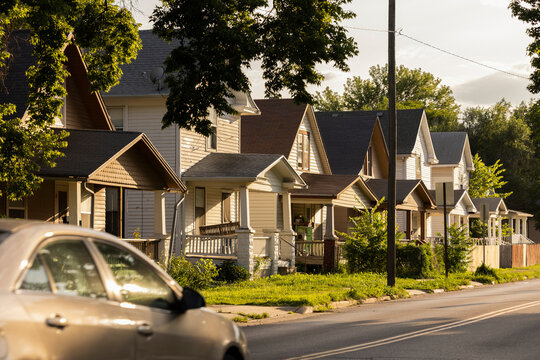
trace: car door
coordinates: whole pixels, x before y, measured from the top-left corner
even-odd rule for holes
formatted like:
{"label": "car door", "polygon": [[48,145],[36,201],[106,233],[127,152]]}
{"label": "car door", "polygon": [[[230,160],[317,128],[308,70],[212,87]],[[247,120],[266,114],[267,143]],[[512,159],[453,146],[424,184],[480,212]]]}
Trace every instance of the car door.
{"label": "car door", "polygon": [[125,306],[128,315],[135,327],[136,334],[136,359],[209,359],[215,346],[209,341],[196,335],[200,331],[193,331],[204,325],[202,320],[198,318],[199,310],[195,310],[180,314],[172,310],[177,301],[175,293],[160,274],[144,259],[128,249],[117,245],[101,241],[94,241],[96,246],[109,266],[122,295],[123,299],[130,306]]}
{"label": "car door", "polygon": [[17,291],[17,296],[28,314],[51,359],[134,359],[133,330],[120,302],[110,299],[94,260],[82,238],[70,237],[49,240],[38,249],[31,265],[27,270]]}

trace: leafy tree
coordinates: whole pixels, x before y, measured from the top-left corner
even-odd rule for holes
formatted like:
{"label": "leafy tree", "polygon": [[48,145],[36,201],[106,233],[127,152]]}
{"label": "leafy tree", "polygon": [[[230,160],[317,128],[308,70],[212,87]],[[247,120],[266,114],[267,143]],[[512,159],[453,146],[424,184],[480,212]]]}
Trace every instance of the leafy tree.
{"label": "leafy tree", "polygon": [[[459,107],[456,103],[451,90],[448,86],[441,85],[441,79],[437,78],[432,74],[419,69],[410,69],[402,65],[396,68],[396,102],[398,109],[424,108],[430,121],[430,126],[433,131],[450,131],[460,129],[458,119]],[[323,92],[316,92],[316,108],[323,111],[354,110],[383,110],[388,108],[388,100],[387,96],[388,90],[387,80],[388,66],[371,66],[369,71],[370,79],[363,79],[357,76],[347,79],[342,96],[327,87]]]}
{"label": "leafy tree", "polygon": [[183,128],[192,129],[204,135],[211,134],[211,123],[206,119],[211,106],[219,113],[235,113],[228,100],[236,91],[248,91],[250,84],[245,72],[252,60],[261,60],[267,97],[277,97],[282,90],[288,90],[296,101],[302,103],[313,103],[313,98],[306,89],[307,84],[320,84],[324,77],[316,68],[316,64],[333,62],[334,66],[345,71],[349,69],[345,61],[357,52],[355,42],[339,24],[340,20],[353,18],[355,14],[342,8],[352,0],[162,0],[162,4],[155,9],[152,16],[155,33],[167,41],[178,40],[179,44],[168,57],[165,63],[167,76],[165,81],[170,90],[167,100],[167,111],[163,119],[163,128],[175,123]]}
{"label": "leafy tree", "polygon": [[69,74],[65,67],[66,57],[63,52],[66,44],[71,42],[85,49],[84,57],[88,66],[89,76],[92,91],[107,90],[118,82],[121,75],[120,64],[128,62],[135,57],[140,45],[136,24],[130,12],[105,0],[60,0],[54,1],[0,0],[0,79],[5,79],[14,60],[13,50],[10,45],[15,36],[23,29],[29,34],[26,40],[32,43],[35,63],[26,72],[29,87],[28,102],[28,113],[23,122],[14,116],[16,112],[15,105],[7,103],[0,105],[0,179],[4,189],[0,193],[11,199],[18,199],[32,194],[43,180],[36,174],[42,166],[54,166],[57,158],[62,155],[60,150],[66,146],[66,132],[54,132],[50,127],[56,118],[61,117],[62,98],[66,95],[64,80]]}
{"label": "leafy tree", "polygon": [[531,82],[527,88],[533,93],[540,93],[540,12],[540,3],[536,0],[512,0],[509,5],[513,15],[519,19],[531,25],[532,26],[525,31],[533,39],[527,48],[528,55],[531,56],[531,64],[534,72],[530,75]]}
{"label": "leafy tree", "polygon": [[[454,224],[454,225],[448,227],[448,260],[449,272],[463,272],[467,271],[469,263],[471,259],[470,253],[471,254],[473,247],[473,243],[467,235],[467,226]],[[444,264],[444,244],[436,244],[435,251],[438,264]],[[439,232],[437,236],[442,237],[442,236]]]}
{"label": "leafy tree", "polygon": [[502,193],[496,191],[502,188],[507,182],[503,180],[502,173],[506,171],[498,159],[494,164],[487,166],[482,160],[478,154],[475,154],[473,161],[475,169],[470,176],[469,187],[468,191],[470,196],[474,198],[482,198],[495,197],[506,198],[513,193]]}

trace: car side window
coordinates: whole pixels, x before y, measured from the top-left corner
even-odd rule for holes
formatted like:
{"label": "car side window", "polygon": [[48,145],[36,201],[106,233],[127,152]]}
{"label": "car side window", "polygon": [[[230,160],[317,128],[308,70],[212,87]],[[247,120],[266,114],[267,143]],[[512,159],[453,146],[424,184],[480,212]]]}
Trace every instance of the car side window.
{"label": "car side window", "polygon": [[47,274],[39,256],[35,258],[35,259],[31,267],[27,271],[20,288],[23,290],[36,291],[47,292],[51,292],[51,288]]}
{"label": "car side window", "polygon": [[90,297],[91,298],[107,298],[106,292],[94,262],[88,250],[82,240],[59,240],[51,243],[45,246],[39,251],[38,256],[43,260],[45,265],[49,271],[54,284],[55,293],[64,295]]}
{"label": "car side window", "polygon": [[176,298],[172,290],[161,278],[149,264],[134,254],[127,250],[101,242],[95,243],[111,270],[120,290],[123,301],[129,302],[134,304],[164,309],[172,309],[176,301]]}

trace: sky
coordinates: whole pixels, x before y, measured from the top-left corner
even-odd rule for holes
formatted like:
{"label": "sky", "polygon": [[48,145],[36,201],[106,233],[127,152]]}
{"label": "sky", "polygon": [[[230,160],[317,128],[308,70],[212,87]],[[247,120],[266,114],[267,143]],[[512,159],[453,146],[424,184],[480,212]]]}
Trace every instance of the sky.
{"label": "sky", "polygon": [[[526,88],[531,68],[526,49],[531,40],[525,33],[527,25],[512,17],[508,6],[509,0],[396,0],[396,29],[409,36],[436,47],[485,65],[504,71],[500,72],[448,54],[401,36],[396,36],[396,63],[411,68],[418,68],[431,73],[442,80],[442,84],[450,86],[457,101],[462,107],[492,105],[503,98],[515,105],[539,96],[530,93]],[[310,86],[310,91],[321,91],[327,86],[341,94],[344,84],[352,76],[368,77],[369,66],[387,63],[387,32],[359,30],[354,28],[384,30],[388,29],[388,0],[353,0],[346,8],[356,13],[356,18],[343,22],[358,44],[359,54],[348,61],[350,72],[342,72],[328,65],[322,65],[318,68],[326,77],[321,87]],[[252,95],[255,99],[264,97],[264,83],[257,63],[247,73],[252,85]],[[142,24],[141,29],[151,28],[148,17],[159,0],[139,0],[140,13],[134,14],[137,21]],[[503,72],[509,72],[522,77],[511,76]]]}

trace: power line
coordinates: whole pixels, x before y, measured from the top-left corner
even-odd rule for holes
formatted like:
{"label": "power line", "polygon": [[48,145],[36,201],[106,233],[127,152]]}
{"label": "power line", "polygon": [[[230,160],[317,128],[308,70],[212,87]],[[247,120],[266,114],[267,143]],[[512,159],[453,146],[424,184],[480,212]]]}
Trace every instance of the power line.
{"label": "power line", "polygon": [[[516,77],[529,80],[529,78],[525,76],[510,72],[488,65],[466,57],[460,55],[447,50],[441,48],[403,33],[402,29],[398,29],[400,30],[395,31],[396,35],[404,37],[423,45],[434,49],[444,53],[475,64],[492,70]],[[388,30],[378,29],[362,28],[358,27],[344,26],[346,28],[355,30],[377,32],[381,32],[388,33]]]}

